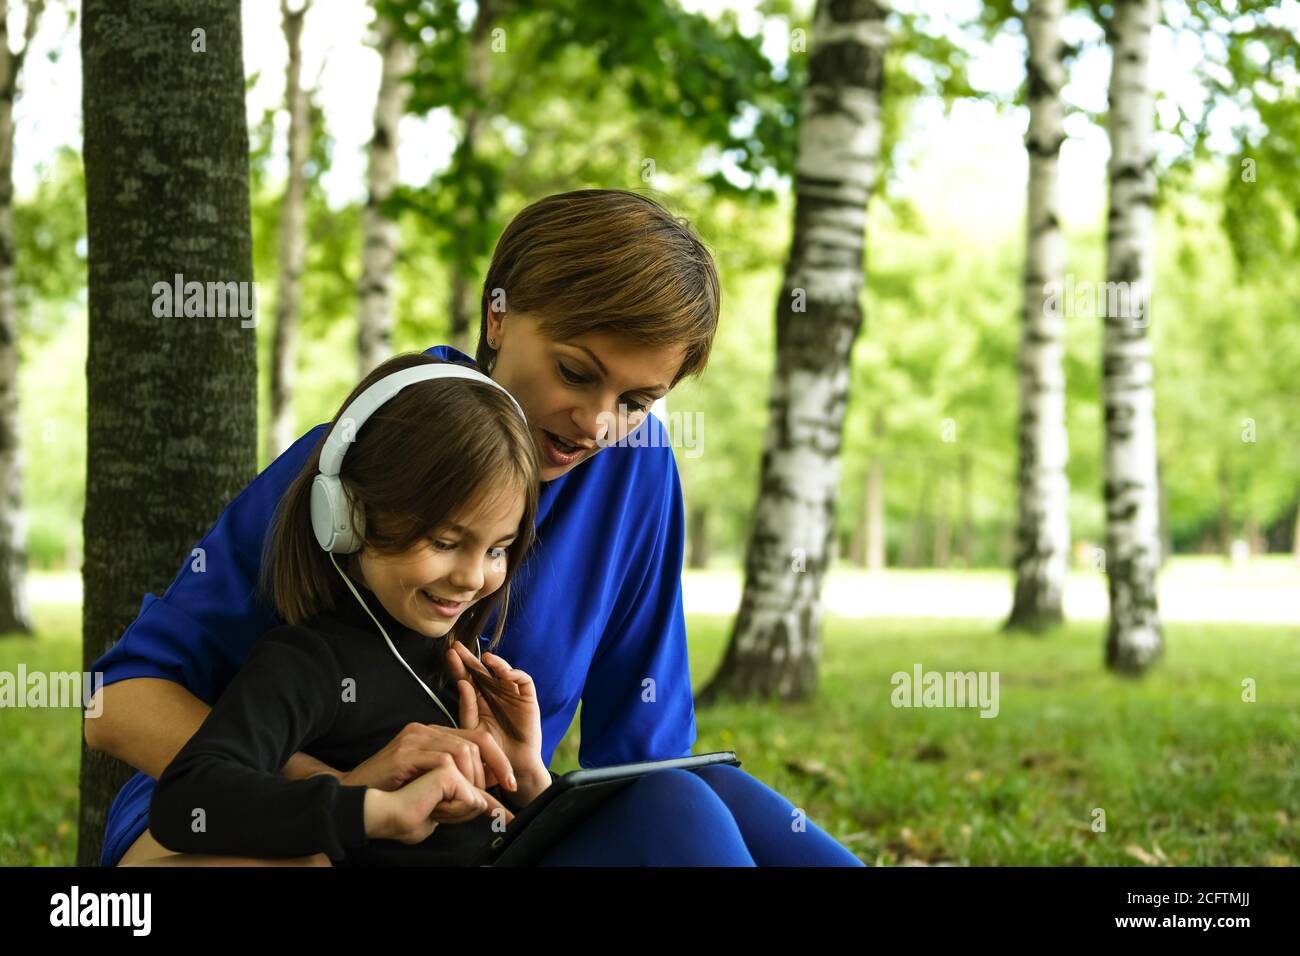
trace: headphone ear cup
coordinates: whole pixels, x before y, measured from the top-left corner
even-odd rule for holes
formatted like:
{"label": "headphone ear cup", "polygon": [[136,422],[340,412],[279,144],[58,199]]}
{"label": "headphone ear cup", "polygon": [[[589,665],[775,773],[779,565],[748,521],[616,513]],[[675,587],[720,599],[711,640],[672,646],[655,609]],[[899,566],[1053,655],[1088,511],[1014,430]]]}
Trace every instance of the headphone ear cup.
{"label": "headphone ear cup", "polygon": [[311,494],[311,520],[318,543],[327,552],[338,554],[348,554],[358,551],[365,529],[354,527],[350,498],[338,477],[318,474],[314,479]]}

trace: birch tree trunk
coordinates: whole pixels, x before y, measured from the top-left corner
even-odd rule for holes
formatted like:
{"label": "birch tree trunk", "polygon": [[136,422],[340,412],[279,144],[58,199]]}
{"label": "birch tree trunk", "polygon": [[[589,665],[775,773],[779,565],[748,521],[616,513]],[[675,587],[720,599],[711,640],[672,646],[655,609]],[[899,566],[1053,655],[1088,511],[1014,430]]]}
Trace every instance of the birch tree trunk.
{"label": "birch tree trunk", "polygon": [[374,132],[368,148],[368,198],[362,213],[362,275],[359,283],[358,348],[360,377],[364,376],[393,354],[392,339],[394,323],[392,292],[394,271],[400,240],[399,224],[385,212],[384,207],[398,179],[398,127],[406,106],[408,91],[405,78],[414,65],[411,47],[387,18],[380,14],[377,18],[377,48],[381,58],[381,79],[374,111]]}
{"label": "birch tree trunk", "polygon": [[1232,546],[1235,535],[1232,518],[1232,487],[1228,461],[1226,457],[1220,456],[1216,473],[1218,496],[1217,521],[1218,550],[1226,563],[1232,559]]}
{"label": "birch tree trunk", "polygon": [[285,100],[289,117],[287,186],[281,209],[279,240],[279,266],[270,373],[270,404],[266,454],[268,462],[279,456],[298,436],[292,409],[298,350],[298,329],[301,307],[301,288],[306,249],[305,226],[305,163],[311,140],[310,98],[301,81],[301,36],[306,13],[310,7],[310,1],[293,10],[286,0],[281,0],[282,27],[288,49]]}
{"label": "birch tree trunk", "polygon": [[868,467],[865,508],[866,516],[865,564],[869,571],[882,571],[886,566],[886,552],[884,494],[884,470],[883,459],[877,454],[872,457]]}
{"label": "birch tree trunk", "polygon": [[[83,0],[81,37],[88,244],[87,472],[85,516],[83,669],[88,670],[137,616],[145,593],[162,594],[182,566],[200,560],[191,550],[228,502],[255,476],[257,461],[257,376],[255,328],[237,314],[221,316],[159,294],[183,274],[185,283],[238,283],[251,294],[253,280],[248,148],[240,5],[222,0],[132,0]],[[133,769],[82,745],[78,866],[98,862],[107,807]]]}
{"label": "birch tree trunk", "polygon": [[27,570],[26,525],[23,501],[24,464],[19,409],[19,336],[15,274],[15,246],[12,217],[13,191],[14,105],[18,94],[22,67],[43,12],[44,0],[27,3],[23,42],[16,53],[10,51],[7,22],[9,11],[8,0],[0,0],[0,634],[32,634],[32,626],[25,588]]}
{"label": "birch tree trunk", "polygon": [[1109,99],[1109,129],[1111,148],[1109,167],[1110,206],[1107,239],[1107,303],[1103,341],[1103,396],[1105,417],[1104,491],[1107,519],[1105,558],[1109,585],[1110,615],[1106,649],[1107,667],[1122,673],[1140,674],[1163,652],[1156,587],[1159,553],[1155,418],[1149,306],[1153,259],[1155,182],[1152,137],[1154,118],[1149,66],[1151,36],[1157,15],[1157,0],[1116,0],[1109,36],[1113,57]]}
{"label": "birch tree trunk", "polygon": [[1159,513],[1158,514],[1160,549],[1159,568],[1163,569],[1173,551],[1172,528],[1170,519],[1168,490],[1165,478],[1165,467],[1163,461],[1157,456],[1157,481]]}
{"label": "birch tree trunk", "polygon": [[932,476],[928,470],[920,479],[917,497],[900,557],[900,567],[921,567],[923,563],[923,540],[928,517],[930,513]]}
{"label": "birch tree trunk", "polygon": [[969,451],[963,451],[959,459],[959,489],[960,527],[959,550],[963,568],[970,568],[974,566],[974,513],[973,490],[973,460]]}
{"label": "birch tree trunk", "polygon": [[1064,243],[1060,227],[1059,153],[1065,137],[1060,89],[1066,81],[1060,28],[1067,0],[1031,0],[1026,18],[1028,94],[1030,117],[1026,145],[1029,157],[1029,177],[1020,364],[1019,492],[1015,595],[1006,628],[1041,631],[1060,623],[1069,552],[1068,481],[1066,471],[1068,444],[1065,416],[1064,350],[1065,314],[1058,306],[1064,267]]}
{"label": "birch tree trunk", "polygon": [[821,639],[821,584],[831,556],[844,415],[849,394],[851,349],[860,327],[867,206],[875,184],[882,130],[881,111],[887,9],[873,0],[817,0],[807,87],[803,92],[796,171],[794,234],[776,314],[776,358],[761,467],[760,488],[747,546],[743,598],[722,666],[700,697],[703,704],[718,695],[800,699],[815,691]]}
{"label": "birch tree trunk", "polygon": [[886,541],[884,489],[884,462],[879,447],[885,435],[885,422],[883,413],[876,411],[872,421],[873,449],[868,468],[865,508],[866,516],[866,566],[869,571],[881,571],[886,567]]}
{"label": "birch tree trunk", "polygon": [[950,506],[950,482],[941,475],[937,482],[937,504],[934,516],[933,539],[933,566],[940,569],[947,569],[950,564],[951,541]]}
{"label": "birch tree trunk", "polygon": [[689,508],[688,537],[689,546],[687,562],[687,566],[693,569],[703,569],[707,567],[709,556],[708,524],[709,520],[709,513],[707,508],[701,505],[694,505]]}
{"label": "birch tree trunk", "polygon": [[1300,502],[1298,502],[1296,518],[1293,533],[1292,551],[1294,560],[1300,565]]}
{"label": "birch tree trunk", "polygon": [[[475,169],[473,159],[485,113],[481,107],[487,87],[489,56],[489,42],[493,24],[498,14],[494,0],[478,0],[476,16],[472,31],[466,67],[466,84],[471,94],[470,105],[463,112],[464,133],[459,149],[464,153],[466,169]],[[450,322],[450,344],[468,354],[472,354],[470,328],[478,323],[478,317],[472,313],[479,300],[472,294],[477,277],[474,273],[478,250],[469,248],[454,256],[451,263]],[[473,212],[467,205],[463,211],[468,214]]]}

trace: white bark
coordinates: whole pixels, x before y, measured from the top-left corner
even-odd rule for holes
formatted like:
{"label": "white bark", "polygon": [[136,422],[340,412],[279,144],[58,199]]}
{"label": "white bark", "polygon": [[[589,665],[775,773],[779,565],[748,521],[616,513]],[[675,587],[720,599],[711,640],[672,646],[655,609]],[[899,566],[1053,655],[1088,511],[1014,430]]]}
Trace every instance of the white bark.
{"label": "white bark", "polygon": [[1160,551],[1152,353],[1149,333],[1149,293],[1153,270],[1155,177],[1152,138],[1154,120],[1149,55],[1152,31],[1157,17],[1157,0],[1116,0],[1110,34],[1113,58],[1110,88],[1110,207],[1107,252],[1107,280],[1127,290],[1132,308],[1105,315],[1103,351],[1103,397],[1105,409],[1105,495],[1107,515],[1106,559],[1111,607],[1107,649],[1107,665],[1122,672],[1141,673],[1162,651],[1162,638],[1156,598],[1156,582]]}
{"label": "white bark", "polygon": [[1068,443],[1065,416],[1064,345],[1066,317],[1060,308],[1049,308],[1051,285],[1063,282],[1064,243],[1060,225],[1059,153],[1064,137],[1061,91],[1065,78],[1060,24],[1066,9],[1066,0],[1031,0],[1025,24],[1029,49],[1027,64],[1030,117],[1026,143],[1029,159],[1026,258],[1024,272],[1022,337],[1020,359],[1019,516],[1015,598],[1008,625],[1038,630],[1062,620],[1062,601],[1068,564],[1069,542],[1067,459]]}
{"label": "white bark", "polygon": [[814,690],[820,649],[821,584],[831,558],[843,421],[848,398],[851,347],[860,326],[867,203],[875,183],[882,130],[881,113],[886,10],[872,0],[818,1],[814,18],[808,86],[803,93],[796,178],[795,230],[777,315],[777,352],[764,445],[760,490],[747,549],[744,592],[732,639],[720,671],[704,696],[722,692],[799,698]]}
{"label": "white bark", "polygon": [[[466,63],[465,78],[471,101],[463,111],[463,132],[459,150],[467,161],[473,162],[488,111],[485,103],[488,83],[491,34],[498,12],[495,0],[477,0],[477,10]],[[463,245],[451,262],[451,291],[449,304],[450,322],[449,340],[451,345],[472,355],[470,327],[479,318],[479,300],[475,297],[477,260],[480,254],[487,251]],[[466,205],[459,211],[466,216],[476,216],[482,213]]]}
{"label": "white bark", "polygon": [[368,150],[368,199],[362,214],[362,272],[359,284],[358,348],[361,377],[392,355],[392,335],[394,323],[392,299],[393,274],[400,241],[399,224],[383,212],[383,205],[391,194],[398,177],[398,125],[407,105],[408,89],[404,78],[413,66],[412,50],[386,18],[378,17],[376,46],[381,56],[381,79],[374,112],[374,132]]}
{"label": "white bark", "polygon": [[880,448],[885,435],[885,419],[882,411],[876,410],[872,420],[872,445],[867,474],[864,505],[865,535],[865,564],[869,571],[882,571],[886,564],[886,523],[884,492],[884,460]]}
{"label": "white bark", "polygon": [[279,240],[279,268],[271,363],[270,409],[267,456],[272,461],[295,440],[298,434],[292,411],[292,398],[295,386],[302,282],[306,248],[305,227],[305,164],[311,141],[310,97],[301,80],[301,37],[305,16],[310,6],[309,0],[293,10],[286,0],[281,1],[283,30],[289,54],[286,75],[285,101],[289,116],[287,186],[282,204]]}
{"label": "white bark", "polygon": [[10,51],[7,23],[9,8],[8,0],[0,0],[0,633],[32,633],[31,618],[25,588],[27,567],[26,526],[23,499],[24,467],[19,410],[19,338],[15,270],[15,246],[12,217],[13,191],[12,172],[14,140],[13,106],[18,95],[21,70],[44,8],[43,0],[27,2],[23,41],[17,53]]}
{"label": "white bark", "polygon": [[866,526],[865,537],[865,561],[867,569],[873,571],[882,571],[885,567],[886,551],[884,495],[884,460],[877,454],[869,461],[865,499]]}

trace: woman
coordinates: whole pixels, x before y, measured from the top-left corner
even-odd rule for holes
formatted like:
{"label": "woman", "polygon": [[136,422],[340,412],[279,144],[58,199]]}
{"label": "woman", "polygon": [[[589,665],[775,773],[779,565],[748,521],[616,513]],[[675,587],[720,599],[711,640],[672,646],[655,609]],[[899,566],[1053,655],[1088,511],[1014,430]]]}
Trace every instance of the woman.
{"label": "woman", "polygon": [[[531,675],[538,689],[546,765],[582,702],[579,764],[589,767],[689,755],[696,736],[680,582],[685,533],[680,481],[664,427],[648,408],[686,376],[703,372],[716,329],[720,294],[713,259],[689,227],[647,197],[618,190],[584,190],[545,198],[520,211],[497,243],[483,289],[477,363],[515,396],[528,416],[541,470],[535,545],[517,578],[500,656]],[[146,594],[139,617],[93,669],[103,673],[103,717],[86,722],[87,743],[139,768],[109,809],[102,864],[154,858],[166,852],[146,831],[149,796],[156,778],[184,745],[244,660],[254,639],[281,621],[254,593],[263,542],[277,503],[326,428],[321,424],[302,437],[234,498],[198,546],[204,549],[206,572],[186,564],[161,598]],[[694,772],[664,771],[649,775],[605,805],[584,830],[605,839],[569,839],[556,861],[646,864],[727,860],[738,864],[860,862],[809,822],[801,830],[790,803],[737,767]],[[479,787],[498,780],[469,731],[415,725],[353,769],[341,770],[294,753],[280,772],[292,779],[330,772],[346,783],[395,789],[449,754]],[[637,839],[637,829],[663,818],[655,839]],[[428,353],[452,361],[467,357],[442,345]],[[607,833],[631,813],[640,823]]]}

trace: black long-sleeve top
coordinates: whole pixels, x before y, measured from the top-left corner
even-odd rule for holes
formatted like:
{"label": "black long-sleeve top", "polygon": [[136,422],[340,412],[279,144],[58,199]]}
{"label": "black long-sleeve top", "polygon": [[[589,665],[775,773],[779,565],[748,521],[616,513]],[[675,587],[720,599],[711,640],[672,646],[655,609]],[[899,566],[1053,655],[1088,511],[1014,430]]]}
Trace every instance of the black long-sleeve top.
{"label": "black long-sleeve top", "polygon": [[[364,826],[365,787],[344,785],[332,774],[291,781],[278,773],[293,753],[301,751],[339,770],[349,771],[384,747],[410,722],[453,726],[444,713],[396,659],[373,622],[351,594],[338,611],[292,626],[274,627],[255,642],[246,661],[195,734],[159,778],[150,806],[149,829],[160,844],[176,852],[281,857],[326,853],[337,865],[377,864],[466,866],[487,863],[487,848],[494,836],[491,811],[460,824],[439,823],[430,837],[418,845],[366,837]],[[394,620],[371,591],[357,587],[405,660],[453,714],[458,714],[459,696],[430,639]],[[487,790],[516,813],[520,807],[501,786]]]}

